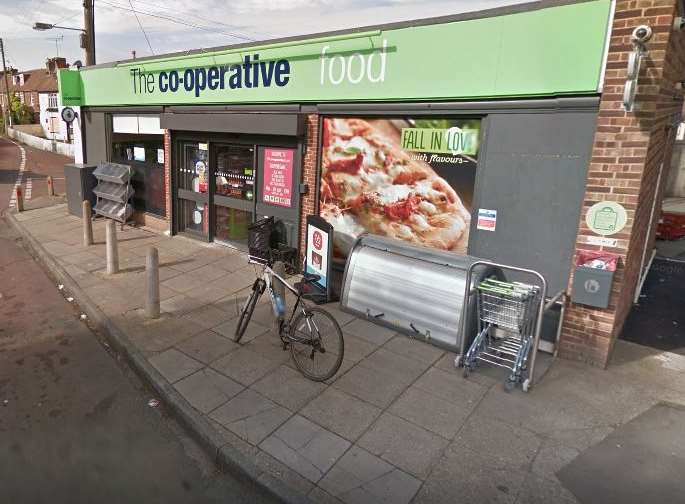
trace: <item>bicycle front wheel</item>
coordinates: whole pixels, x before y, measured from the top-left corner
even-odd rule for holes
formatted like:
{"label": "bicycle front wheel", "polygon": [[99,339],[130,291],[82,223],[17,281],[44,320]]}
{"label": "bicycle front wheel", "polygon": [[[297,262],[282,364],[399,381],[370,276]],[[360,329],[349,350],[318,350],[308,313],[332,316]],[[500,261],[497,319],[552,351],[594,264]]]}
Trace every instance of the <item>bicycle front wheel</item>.
{"label": "bicycle front wheel", "polygon": [[339,369],[343,360],[344,348],[343,335],[339,325],[333,316],[322,308],[305,308],[295,319],[291,327],[291,333],[289,337],[291,356],[297,369],[306,377],[314,381],[324,381],[334,376]]}
{"label": "bicycle front wheel", "polygon": [[234,339],[236,343],[240,341],[246,330],[258,300],[265,288],[265,283],[263,279],[258,279],[254,281],[252,292],[242,309],[239,318],[238,323],[235,330]]}

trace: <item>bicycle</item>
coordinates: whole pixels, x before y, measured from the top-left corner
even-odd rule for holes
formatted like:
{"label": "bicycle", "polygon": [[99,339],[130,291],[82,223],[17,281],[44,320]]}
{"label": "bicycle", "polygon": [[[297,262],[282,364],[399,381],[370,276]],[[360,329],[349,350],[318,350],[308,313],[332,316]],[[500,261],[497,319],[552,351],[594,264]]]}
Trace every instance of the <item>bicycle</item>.
{"label": "bicycle", "polygon": [[[235,341],[239,342],[246,330],[258,301],[262,294],[267,291],[270,297],[274,314],[278,320],[279,336],[283,344],[283,351],[290,349],[291,357],[297,369],[306,377],[314,381],[325,381],[336,374],[342,363],[344,351],[344,343],[342,331],[335,318],[329,312],[317,307],[311,307],[304,301],[302,291],[292,286],[272,269],[273,261],[249,255],[248,263],[262,268],[262,274],[253,282],[252,292],[241,310],[235,333]],[[297,297],[289,317],[285,318],[285,300],[274,292],[273,283],[274,277]],[[317,281],[321,277],[317,275],[305,274],[301,285]]]}

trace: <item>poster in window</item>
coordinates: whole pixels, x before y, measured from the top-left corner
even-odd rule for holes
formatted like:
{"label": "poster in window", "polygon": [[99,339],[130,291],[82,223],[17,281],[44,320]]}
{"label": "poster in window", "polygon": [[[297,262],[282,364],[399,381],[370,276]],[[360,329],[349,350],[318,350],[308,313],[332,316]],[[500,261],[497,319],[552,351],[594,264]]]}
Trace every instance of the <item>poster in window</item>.
{"label": "poster in window", "polygon": [[285,207],[292,207],[292,192],[294,149],[288,149],[265,148],[263,152],[262,191],[262,202],[268,204]]}
{"label": "poster in window", "polygon": [[134,146],[133,148],[134,156],[134,160],[137,161],[144,162],[145,160],[145,149],[144,147]]}
{"label": "poster in window", "polygon": [[392,119],[362,118],[326,118],[323,123],[320,192],[320,215],[335,227],[334,252],[336,257],[345,257],[357,237],[364,232],[403,240],[414,244],[462,254],[467,251],[479,145],[480,119],[432,118],[402,118]]}

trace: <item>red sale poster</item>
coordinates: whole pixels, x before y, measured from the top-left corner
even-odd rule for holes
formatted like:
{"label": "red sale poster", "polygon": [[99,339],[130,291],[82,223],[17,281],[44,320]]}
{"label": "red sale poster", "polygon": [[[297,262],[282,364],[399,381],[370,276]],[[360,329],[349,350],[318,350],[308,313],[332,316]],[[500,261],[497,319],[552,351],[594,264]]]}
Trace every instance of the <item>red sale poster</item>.
{"label": "red sale poster", "polygon": [[284,149],[264,148],[264,154],[262,184],[262,201],[268,204],[286,207],[290,207],[292,203],[292,183],[294,150],[290,149]]}

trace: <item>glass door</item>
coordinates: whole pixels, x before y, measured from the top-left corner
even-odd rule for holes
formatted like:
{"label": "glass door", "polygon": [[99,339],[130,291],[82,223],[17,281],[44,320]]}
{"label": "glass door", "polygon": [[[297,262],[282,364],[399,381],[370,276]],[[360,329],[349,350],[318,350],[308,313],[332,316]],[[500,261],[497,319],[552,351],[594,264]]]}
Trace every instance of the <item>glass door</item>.
{"label": "glass door", "polygon": [[214,224],[213,236],[216,241],[224,242],[242,249],[247,249],[248,226],[253,222],[255,210],[255,149],[253,145],[217,144],[212,146],[213,153],[211,158],[213,181],[213,220]]}
{"label": "glass door", "polygon": [[209,191],[210,181],[208,144],[199,142],[184,142],[179,143],[179,153],[177,167],[177,213],[178,217],[177,224],[179,232],[187,232],[205,240],[209,240]]}

